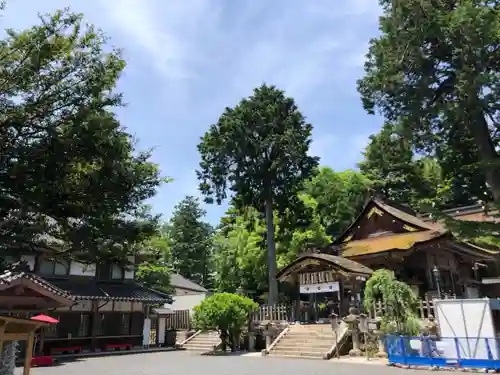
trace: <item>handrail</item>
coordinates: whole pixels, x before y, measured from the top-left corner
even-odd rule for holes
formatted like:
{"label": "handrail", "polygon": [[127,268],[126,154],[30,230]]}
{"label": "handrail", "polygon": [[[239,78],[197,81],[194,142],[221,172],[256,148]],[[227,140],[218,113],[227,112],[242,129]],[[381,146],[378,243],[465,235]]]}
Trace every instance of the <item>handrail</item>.
{"label": "handrail", "polygon": [[185,340],[178,344],[178,346],[182,346],[191,340],[198,335],[204,331],[200,330],[199,330],[194,333],[194,334],[187,338]]}
{"label": "handrail", "polygon": [[288,326],[284,328],[284,329],[271,344],[268,348],[262,350],[262,355],[264,356],[269,354],[269,353],[277,344],[288,332],[290,330],[290,326]]}
{"label": "handrail", "polygon": [[339,356],[339,345],[345,334],[347,333],[348,327],[346,323],[341,321],[339,325],[336,328],[337,332],[336,333],[334,332],[335,337],[335,341],[327,352],[324,357],[324,359],[330,359],[332,358],[335,351],[336,349]]}

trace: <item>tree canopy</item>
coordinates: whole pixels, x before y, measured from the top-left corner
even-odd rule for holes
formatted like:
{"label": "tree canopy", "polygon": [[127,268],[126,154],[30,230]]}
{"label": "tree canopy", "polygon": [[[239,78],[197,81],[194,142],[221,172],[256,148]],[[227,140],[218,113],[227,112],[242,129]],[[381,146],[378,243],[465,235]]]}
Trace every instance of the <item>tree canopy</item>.
{"label": "tree canopy", "polygon": [[325,228],[327,234],[334,237],[340,234],[350,225],[352,221],[359,213],[368,198],[370,198],[373,192],[373,182],[367,177],[361,173],[352,170],[348,170],[341,172],[336,172],[328,167],[320,167],[316,175],[305,183],[304,194],[314,199],[316,203],[313,203],[315,214]]}
{"label": "tree canopy", "polygon": [[173,214],[166,228],[173,268],[179,273],[190,280],[206,287],[210,287],[210,266],[212,246],[212,227],[207,223],[202,220],[206,213],[200,206],[199,200],[192,196],[188,196],[175,206]]}
{"label": "tree canopy", "polygon": [[114,89],[125,64],[119,51],[106,47],[107,38],[102,32],[84,23],[82,15],[60,10],[54,14],[40,17],[40,24],[20,32],[7,29],[7,35],[0,43],[0,246],[3,255],[16,255],[19,250],[46,248],[73,254],[91,260],[110,256],[123,259],[134,243],[150,236],[156,229],[156,217],[143,210],[143,202],[154,195],[162,180],[158,167],[149,161],[149,153],[136,151],[134,139],[123,128],[113,114],[113,109],[122,105],[122,95]]}
{"label": "tree canopy", "polygon": [[[431,152],[445,152],[453,146],[453,155],[448,155],[448,161],[461,158],[461,165],[478,162],[490,187],[494,200],[500,201],[499,135],[500,124],[499,91],[500,83],[499,66],[500,16],[496,2],[480,0],[469,0],[458,2],[438,2],[430,0],[416,0],[402,1],[380,0],[384,12],[380,20],[381,35],[371,41],[365,65],[366,76],[359,81],[358,87],[365,108],[372,114],[378,109],[388,121],[400,123],[404,131],[404,137],[419,149]],[[470,157],[458,157],[459,149],[468,149]],[[458,143],[466,146],[457,147]]]}
{"label": "tree canopy", "polygon": [[274,210],[283,213],[288,210],[293,212],[302,205],[297,194],[302,189],[304,180],[313,176],[318,160],[308,154],[311,138],[312,127],[298,109],[293,99],[286,97],[284,92],[272,86],[264,85],[254,90],[253,95],[240,101],[234,108],[226,108],[216,124],[212,125],[199,144],[198,149],[201,155],[200,169],[198,175],[200,182],[200,189],[208,202],[216,201],[220,204],[228,195],[230,190],[234,195],[234,200],[239,207],[250,206],[265,214],[268,252],[269,303],[276,303],[278,294],[277,283],[275,276],[277,271],[274,226]]}

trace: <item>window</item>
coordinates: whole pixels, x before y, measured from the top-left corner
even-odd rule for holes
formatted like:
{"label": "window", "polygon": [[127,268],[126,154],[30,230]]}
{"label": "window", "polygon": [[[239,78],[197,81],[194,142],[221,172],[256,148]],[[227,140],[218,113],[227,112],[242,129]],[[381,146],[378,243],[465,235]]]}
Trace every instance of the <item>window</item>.
{"label": "window", "polygon": [[[44,334],[46,338],[57,338],[57,324],[50,324],[44,328]],[[60,321],[60,316],[56,315],[52,315],[52,317]]]}
{"label": "window", "polygon": [[122,329],[121,334],[124,335],[130,335],[130,324],[131,314],[127,313],[123,313],[125,314],[121,314],[121,327]]}
{"label": "window", "polygon": [[122,266],[117,264],[103,263],[98,266],[98,279],[102,281],[117,280],[122,280],[124,276],[124,270]]}
{"label": "window", "polygon": [[95,328],[96,336],[100,336],[103,335],[104,317],[105,317],[103,313],[99,313],[97,317],[97,320]]}
{"label": "window", "polygon": [[90,328],[90,314],[89,314],[84,313],[80,315],[80,324],[78,334],[79,337],[87,337],[89,336]]}
{"label": "window", "polygon": [[116,264],[113,264],[111,271],[111,279],[114,280],[122,280],[124,275],[124,272],[123,267],[120,266]]}
{"label": "window", "polygon": [[49,276],[67,276],[69,273],[69,262],[65,260],[57,259],[59,260],[49,259],[45,259],[41,258],[39,266],[39,272],[44,275]]}

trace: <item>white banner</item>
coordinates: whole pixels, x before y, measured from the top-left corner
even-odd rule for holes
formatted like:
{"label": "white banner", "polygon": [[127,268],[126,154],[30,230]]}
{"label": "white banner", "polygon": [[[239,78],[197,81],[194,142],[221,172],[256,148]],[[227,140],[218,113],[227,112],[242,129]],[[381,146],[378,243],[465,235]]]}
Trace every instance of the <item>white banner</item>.
{"label": "white banner", "polygon": [[145,347],[149,346],[150,337],[151,325],[151,319],[147,318],[144,319],[143,332],[143,346],[145,346]]}
{"label": "white banner", "polygon": [[315,284],[301,285],[300,288],[300,293],[303,294],[323,293],[328,292],[338,292],[339,290],[339,284],[338,282],[334,282],[332,283],[323,283]]}

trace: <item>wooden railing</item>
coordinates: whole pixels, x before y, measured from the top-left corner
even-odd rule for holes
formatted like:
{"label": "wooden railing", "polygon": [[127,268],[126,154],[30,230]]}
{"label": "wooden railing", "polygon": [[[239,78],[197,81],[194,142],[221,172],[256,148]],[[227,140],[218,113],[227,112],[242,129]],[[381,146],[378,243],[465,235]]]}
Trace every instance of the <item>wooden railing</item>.
{"label": "wooden railing", "polygon": [[[258,311],[252,315],[252,321],[287,321],[291,322],[295,321],[294,310],[290,305],[280,304],[275,305],[261,305]],[[424,319],[430,316],[435,316],[433,303],[431,298],[428,296],[423,297],[425,298],[419,300],[417,304],[417,313],[420,318]],[[387,308],[383,302],[379,302],[373,311],[363,311],[362,306],[359,306],[361,311],[366,313],[371,318],[379,317],[383,315]],[[444,296],[445,299],[455,298],[455,296]],[[335,311],[339,311],[336,308]]]}
{"label": "wooden railing", "polygon": [[252,320],[255,321],[294,321],[293,313],[293,309],[289,305],[281,304],[275,305],[260,305],[259,310],[252,315]]}
{"label": "wooden railing", "polygon": [[[436,315],[434,310],[434,306],[433,301],[430,297],[426,295],[423,299],[420,299],[417,303],[417,315],[422,319],[428,318],[431,315],[435,317]],[[378,302],[376,307],[374,311],[368,312],[368,315],[373,318],[383,315],[387,308],[383,302]],[[454,295],[444,295],[443,298],[446,299],[454,299],[457,297]]]}

